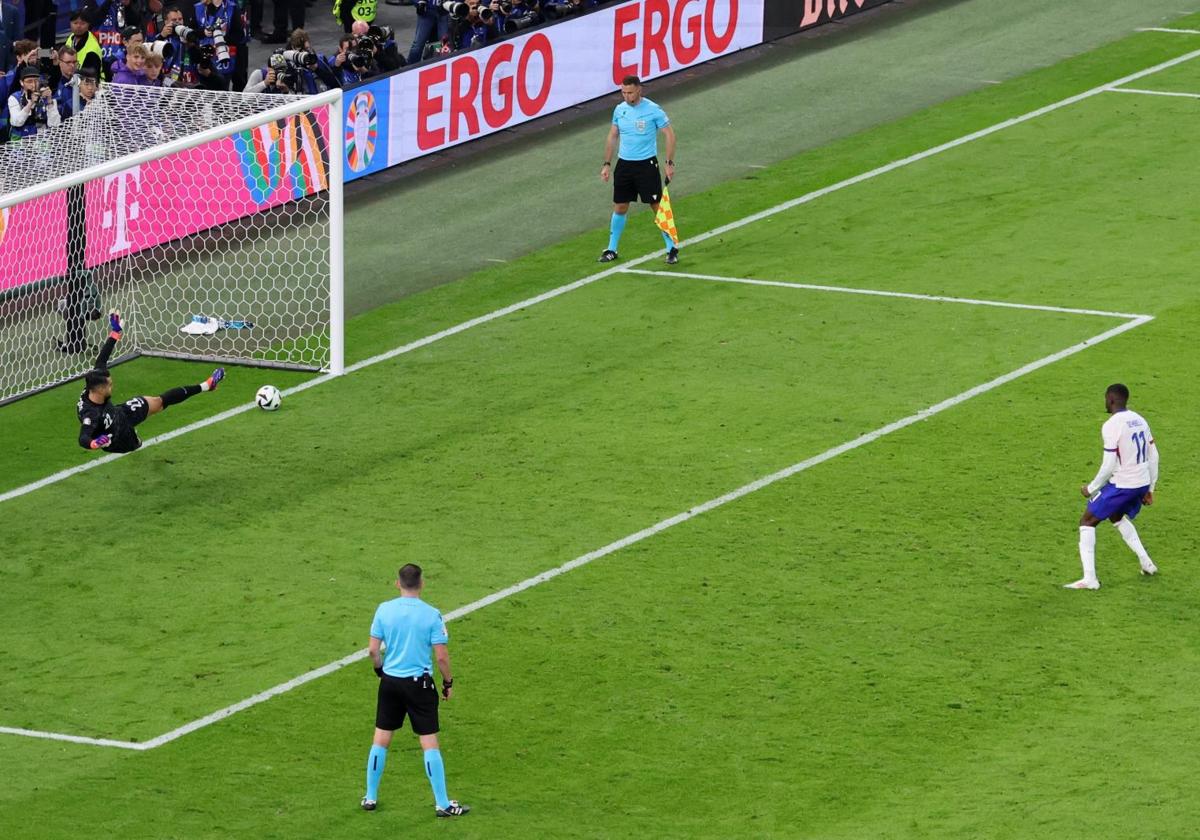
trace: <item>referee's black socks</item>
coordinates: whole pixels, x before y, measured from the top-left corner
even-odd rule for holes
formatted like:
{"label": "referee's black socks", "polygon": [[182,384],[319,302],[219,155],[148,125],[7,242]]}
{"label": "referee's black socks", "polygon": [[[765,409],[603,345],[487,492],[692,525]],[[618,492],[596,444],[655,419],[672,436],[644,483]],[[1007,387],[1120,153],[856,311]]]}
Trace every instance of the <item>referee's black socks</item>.
{"label": "referee's black socks", "polygon": [[173,388],[165,392],[160,395],[164,408],[182,402],[190,397],[200,393],[205,390],[200,384],[184,386]]}

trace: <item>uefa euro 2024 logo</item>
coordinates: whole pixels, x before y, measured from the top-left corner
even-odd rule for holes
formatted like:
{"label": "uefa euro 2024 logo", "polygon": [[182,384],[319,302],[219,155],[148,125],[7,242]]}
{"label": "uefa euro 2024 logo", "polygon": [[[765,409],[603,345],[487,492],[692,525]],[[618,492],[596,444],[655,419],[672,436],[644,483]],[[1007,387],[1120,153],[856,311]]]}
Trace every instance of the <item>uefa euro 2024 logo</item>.
{"label": "uefa euro 2024 logo", "polygon": [[378,131],[378,116],[374,95],[369,91],[361,91],[353,97],[347,111],[345,126],[345,149],[348,164],[353,171],[360,172],[367,168],[375,154]]}

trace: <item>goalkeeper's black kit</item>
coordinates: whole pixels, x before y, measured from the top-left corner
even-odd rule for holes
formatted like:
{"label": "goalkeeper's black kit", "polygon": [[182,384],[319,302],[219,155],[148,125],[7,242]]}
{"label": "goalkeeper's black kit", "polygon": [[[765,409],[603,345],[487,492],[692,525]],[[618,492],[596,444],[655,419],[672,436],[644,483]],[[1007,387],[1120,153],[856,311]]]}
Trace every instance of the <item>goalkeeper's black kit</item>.
{"label": "goalkeeper's black kit", "polygon": [[[79,445],[86,449],[91,449],[92,440],[102,435],[111,435],[111,442],[104,449],[109,452],[120,453],[134,451],[142,445],[134,427],[148,416],[149,406],[144,398],[136,398],[115,406],[109,398],[99,405],[90,401],[86,387],[77,402],[77,414],[80,422]],[[99,369],[105,368],[117,340],[110,336],[105,342],[94,366]]]}

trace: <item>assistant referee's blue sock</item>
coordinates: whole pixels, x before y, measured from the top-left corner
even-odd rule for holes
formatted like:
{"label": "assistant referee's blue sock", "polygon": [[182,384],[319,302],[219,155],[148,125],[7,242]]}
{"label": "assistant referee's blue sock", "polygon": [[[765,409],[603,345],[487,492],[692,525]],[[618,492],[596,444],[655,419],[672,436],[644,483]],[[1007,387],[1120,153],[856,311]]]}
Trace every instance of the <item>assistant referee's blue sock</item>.
{"label": "assistant referee's blue sock", "polygon": [[424,758],[425,770],[432,788],[437,809],[446,809],[449,805],[449,798],[447,792],[443,760],[438,749],[424,750]]}
{"label": "assistant referee's blue sock", "polygon": [[613,212],[610,227],[610,238],[607,250],[615,252],[618,250],[619,241],[625,227],[626,221],[626,215]]}
{"label": "assistant referee's blue sock", "polygon": [[387,748],[377,745],[372,745],[367,762],[367,781],[365,798],[369,800],[377,800],[378,786],[386,764]]}
{"label": "assistant referee's blue sock", "polygon": [[671,237],[668,233],[664,231],[660,231],[668,251],[677,247]]}

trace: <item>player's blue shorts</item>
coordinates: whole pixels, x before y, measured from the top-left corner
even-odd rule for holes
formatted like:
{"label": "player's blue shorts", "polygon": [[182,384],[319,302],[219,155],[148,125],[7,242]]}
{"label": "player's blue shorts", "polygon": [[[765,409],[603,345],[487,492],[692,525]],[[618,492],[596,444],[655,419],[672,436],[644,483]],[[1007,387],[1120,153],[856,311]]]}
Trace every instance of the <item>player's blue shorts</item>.
{"label": "player's blue shorts", "polygon": [[1110,482],[1102,488],[1097,496],[1088,502],[1087,509],[1092,515],[1101,520],[1108,519],[1115,515],[1123,515],[1132,520],[1137,516],[1142,506],[1142,499],[1150,490],[1149,486],[1137,488],[1118,488]]}

